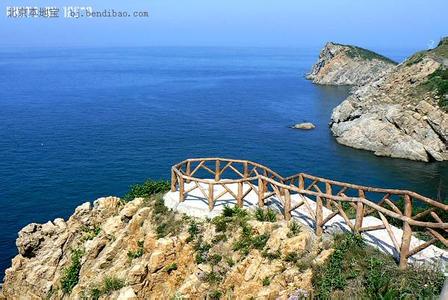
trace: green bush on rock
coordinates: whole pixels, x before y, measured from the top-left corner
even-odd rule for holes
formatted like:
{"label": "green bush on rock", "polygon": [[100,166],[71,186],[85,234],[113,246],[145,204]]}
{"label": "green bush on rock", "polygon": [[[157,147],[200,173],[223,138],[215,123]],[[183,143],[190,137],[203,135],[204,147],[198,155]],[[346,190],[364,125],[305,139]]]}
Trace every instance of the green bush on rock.
{"label": "green bush on rock", "polygon": [[72,251],[71,256],[71,262],[69,266],[63,270],[63,275],[61,279],[61,288],[64,293],[70,294],[72,290],[79,280],[79,274],[81,267],[81,259],[83,255],[83,251],[79,249],[76,249]]}
{"label": "green bush on rock", "polygon": [[170,190],[170,181],[154,180],[148,180],[141,184],[136,184],[131,186],[129,192],[122,199],[126,201],[130,201],[138,197],[143,197],[143,198],[160,193],[166,192]]}
{"label": "green bush on rock", "polygon": [[316,298],[321,299],[434,299],[440,294],[444,281],[444,277],[442,273],[436,270],[422,267],[409,266],[407,270],[401,272],[392,257],[383,253],[376,249],[365,244],[360,236],[348,234],[335,237],[335,251],[323,265],[314,268],[313,284]]}

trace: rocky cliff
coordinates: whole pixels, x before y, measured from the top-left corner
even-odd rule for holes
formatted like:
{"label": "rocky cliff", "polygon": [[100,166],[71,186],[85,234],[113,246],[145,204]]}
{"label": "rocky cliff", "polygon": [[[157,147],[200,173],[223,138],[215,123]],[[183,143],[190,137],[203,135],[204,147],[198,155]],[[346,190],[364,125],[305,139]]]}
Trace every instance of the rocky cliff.
{"label": "rocky cliff", "polygon": [[237,209],[226,209],[223,215],[212,220],[202,221],[169,211],[163,204],[160,196],[152,196],[148,199],[138,198],[127,203],[116,197],[100,198],[92,204],[86,203],[78,207],[68,220],[59,219],[43,224],[31,224],[22,229],[16,242],[19,253],[12,261],[12,266],[7,270],[3,287],[3,296],[9,299],[200,299],[248,299],[255,297],[262,299],[285,299],[290,296],[305,297],[312,291],[312,266],[322,264],[333,250],[317,239],[307,227],[286,221],[268,222],[257,221],[245,211]]}
{"label": "rocky cliff", "polygon": [[307,76],[307,78],[318,84],[331,85],[362,85],[374,79],[387,73],[395,67],[396,63],[385,57],[371,51],[355,46],[338,44],[330,42],[321,50],[318,62],[312,68],[311,72]]}
{"label": "rocky cliff", "polygon": [[352,147],[372,151],[377,155],[408,159],[427,162],[433,160],[441,161],[448,160],[448,116],[447,112],[448,96],[448,39],[444,38],[435,49],[417,53],[396,67],[391,71],[380,76],[375,80],[361,87],[355,91],[333,111],[330,126],[333,133],[339,143]]}

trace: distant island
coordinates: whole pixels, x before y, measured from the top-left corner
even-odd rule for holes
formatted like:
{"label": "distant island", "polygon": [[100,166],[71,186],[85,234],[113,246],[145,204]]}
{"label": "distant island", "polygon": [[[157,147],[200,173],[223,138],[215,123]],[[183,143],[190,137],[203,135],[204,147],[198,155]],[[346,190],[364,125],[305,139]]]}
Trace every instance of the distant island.
{"label": "distant island", "polygon": [[318,62],[313,66],[307,78],[318,84],[339,85],[356,85],[349,97],[334,109],[331,118],[330,128],[337,141],[341,144],[355,148],[372,151],[377,155],[427,162],[448,160],[448,38],[444,37],[436,48],[416,53],[397,66],[392,60],[368,50],[353,46],[328,43],[321,52]]}

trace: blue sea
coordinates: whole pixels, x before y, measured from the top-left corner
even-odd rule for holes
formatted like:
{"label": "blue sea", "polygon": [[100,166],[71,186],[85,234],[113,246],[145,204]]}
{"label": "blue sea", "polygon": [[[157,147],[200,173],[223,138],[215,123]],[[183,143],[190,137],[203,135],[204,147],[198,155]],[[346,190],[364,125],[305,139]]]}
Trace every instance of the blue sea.
{"label": "blue sea", "polygon": [[[207,48],[166,48],[54,49],[0,49],[0,273],[4,271],[16,253],[15,240],[20,229],[30,222],[44,222],[59,217],[67,218],[78,204],[108,195],[123,195],[131,184],[150,178],[169,179],[171,165],[188,157],[218,156],[253,160],[264,164],[284,175],[304,172],[337,180],[382,187],[409,189],[434,198],[440,187],[448,187],[448,163],[424,163],[376,157],[372,153],[353,149],[337,144],[328,128],[331,112],[348,94],[348,87],[327,87],[314,85],[303,77],[317,58],[320,49]],[[288,126],[301,121],[311,121],[318,127],[311,131],[292,130]],[[382,53],[399,61],[410,55],[412,51],[390,50]]]}

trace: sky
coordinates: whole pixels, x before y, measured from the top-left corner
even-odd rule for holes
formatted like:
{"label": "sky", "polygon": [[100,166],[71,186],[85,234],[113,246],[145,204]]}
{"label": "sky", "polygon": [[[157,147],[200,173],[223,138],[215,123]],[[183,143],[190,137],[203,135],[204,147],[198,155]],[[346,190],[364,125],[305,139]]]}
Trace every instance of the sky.
{"label": "sky", "polygon": [[[103,47],[126,46],[175,46],[260,47],[312,47],[321,46],[327,41],[352,44],[373,49],[425,49],[437,43],[442,36],[448,35],[448,22],[445,15],[448,10],[448,1],[444,0],[423,1],[407,0],[376,0],[372,1],[346,0],[317,0],[313,1],[287,0],[107,0],[4,0],[0,3],[2,11],[0,19],[0,47]],[[56,6],[62,11],[65,6],[91,6],[94,11],[112,10],[119,11],[149,11],[149,18],[89,18],[69,19],[61,17],[52,19],[34,18],[7,18],[6,11],[8,6],[18,7],[25,6],[41,7]]]}

